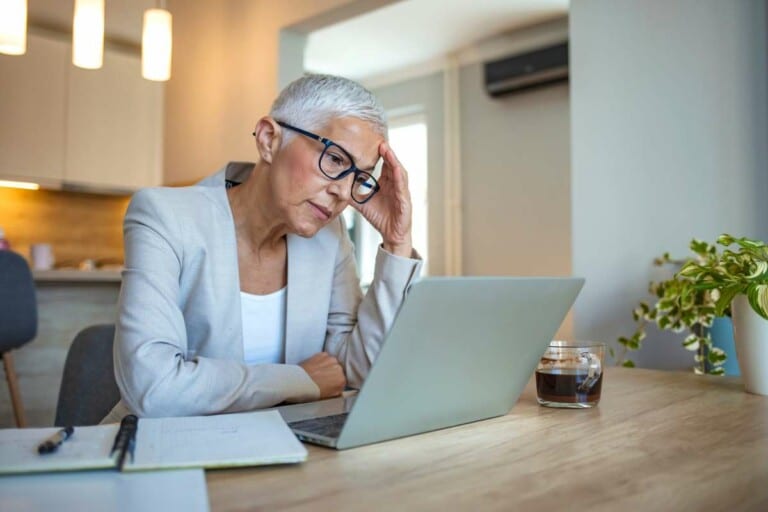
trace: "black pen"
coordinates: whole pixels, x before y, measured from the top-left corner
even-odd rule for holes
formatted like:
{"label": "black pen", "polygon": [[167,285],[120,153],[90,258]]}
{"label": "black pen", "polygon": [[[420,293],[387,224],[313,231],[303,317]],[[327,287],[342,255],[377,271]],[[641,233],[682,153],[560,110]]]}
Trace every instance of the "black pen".
{"label": "black pen", "polygon": [[126,454],[130,452],[131,458],[133,462],[135,443],[135,438],[138,427],[138,417],[130,413],[122,419],[120,426],[112,447],[111,455],[117,451],[118,455],[116,463],[118,469],[122,470],[125,460]]}
{"label": "black pen", "polygon": [[44,441],[39,445],[37,450],[40,455],[55,452],[64,441],[71,437],[74,431],[73,427],[69,426],[60,430]]}

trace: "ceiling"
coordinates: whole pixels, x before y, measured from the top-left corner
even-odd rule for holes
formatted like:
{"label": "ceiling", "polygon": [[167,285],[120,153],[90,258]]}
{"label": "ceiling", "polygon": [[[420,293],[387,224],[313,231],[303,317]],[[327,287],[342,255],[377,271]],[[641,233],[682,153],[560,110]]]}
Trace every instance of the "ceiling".
{"label": "ceiling", "polygon": [[398,2],[309,34],[305,57],[305,68],[310,71],[344,75],[354,79],[362,79],[432,61],[477,42],[502,33],[566,15],[570,0],[407,0]]}
{"label": "ceiling", "polygon": [[[141,41],[141,37],[144,11],[157,5],[156,0],[105,0],[105,34],[107,38],[116,41],[139,45]],[[71,32],[74,10],[74,0],[28,0],[28,16],[30,24],[67,32]]]}
{"label": "ceiling", "polygon": [[[358,79],[374,76],[428,62],[492,36],[568,14],[569,0],[402,0],[309,34],[305,57],[305,68],[311,71],[338,74]],[[140,45],[143,11],[156,6],[158,0],[105,0],[105,36],[112,41]],[[28,0],[30,24],[71,33],[74,0]]]}

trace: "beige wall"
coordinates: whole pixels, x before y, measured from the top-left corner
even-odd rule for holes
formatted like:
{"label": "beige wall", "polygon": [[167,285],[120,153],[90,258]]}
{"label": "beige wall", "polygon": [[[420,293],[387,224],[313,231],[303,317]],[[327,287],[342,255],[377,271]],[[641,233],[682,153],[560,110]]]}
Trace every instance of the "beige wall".
{"label": "beige wall", "polygon": [[[459,89],[461,142],[462,246],[463,275],[571,276],[571,210],[569,85],[563,83],[492,98],[485,91],[483,65],[479,62],[461,66]],[[568,39],[565,19],[506,34],[493,42],[509,48],[508,54],[515,54]],[[572,339],[572,318],[569,314],[556,336],[561,339]]]}
{"label": "beige wall", "polygon": [[477,64],[461,69],[462,174],[463,224],[463,272],[468,275],[569,275],[571,267],[570,256],[570,205],[569,104],[567,84],[551,86],[493,99],[484,92],[482,66]]}
{"label": "beige wall", "polygon": [[255,156],[250,134],[257,119],[266,114],[277,92],[279,29],[328,10],[348,4],[352,0],[293,0],[278,2],[266,0],[174,0],[169,3],[174,16],[174,35],[173,76],[166,86],[164,180],[166,184],[188,183],[210,174],[230,160],[253,160]]}

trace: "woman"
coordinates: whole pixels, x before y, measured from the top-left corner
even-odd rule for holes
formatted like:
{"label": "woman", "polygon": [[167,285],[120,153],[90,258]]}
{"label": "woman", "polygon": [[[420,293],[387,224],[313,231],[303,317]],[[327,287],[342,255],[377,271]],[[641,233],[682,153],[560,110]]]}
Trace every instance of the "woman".
{"label": "woman", "polygon": [[[277,98],[269,115],[259,120],[253,133],[259,158],[256,163],[230,163],[215,175],[192,187],[147,189],[136,193],[131,202],[124,223],[126,259],[114,348],[115,376],[123,398],[104,421],[117,421],[129,411],[142,416],[184,416],[252,410],[285,402],[309,401],[339,395],[346,386],[359,387],[373,363],[411,282],[417,277],[421,264],[411,245],[411,206],[406,173],[387,143],[384,112],[371,93],[354,82],[337,77],[310,74],[290,84]],[[364,298],[360,290],[352,246],[340,213],[349,204],[358,210],[382,235],[373,282]],[[374,169],[379,159],[383,162],[378,180]]]}

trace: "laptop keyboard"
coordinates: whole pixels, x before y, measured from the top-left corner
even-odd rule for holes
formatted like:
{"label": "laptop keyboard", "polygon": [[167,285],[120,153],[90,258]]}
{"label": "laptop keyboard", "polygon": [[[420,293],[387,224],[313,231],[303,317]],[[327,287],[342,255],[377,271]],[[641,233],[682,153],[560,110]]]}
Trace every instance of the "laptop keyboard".
{"label": "laptop keyboard", "polygon": [[337,438],[340,434],[349,413],[343,413],[341,414],[333,415],[309,419],[288,423],[289,427],[293,429],[300,430],[332,438]]}

